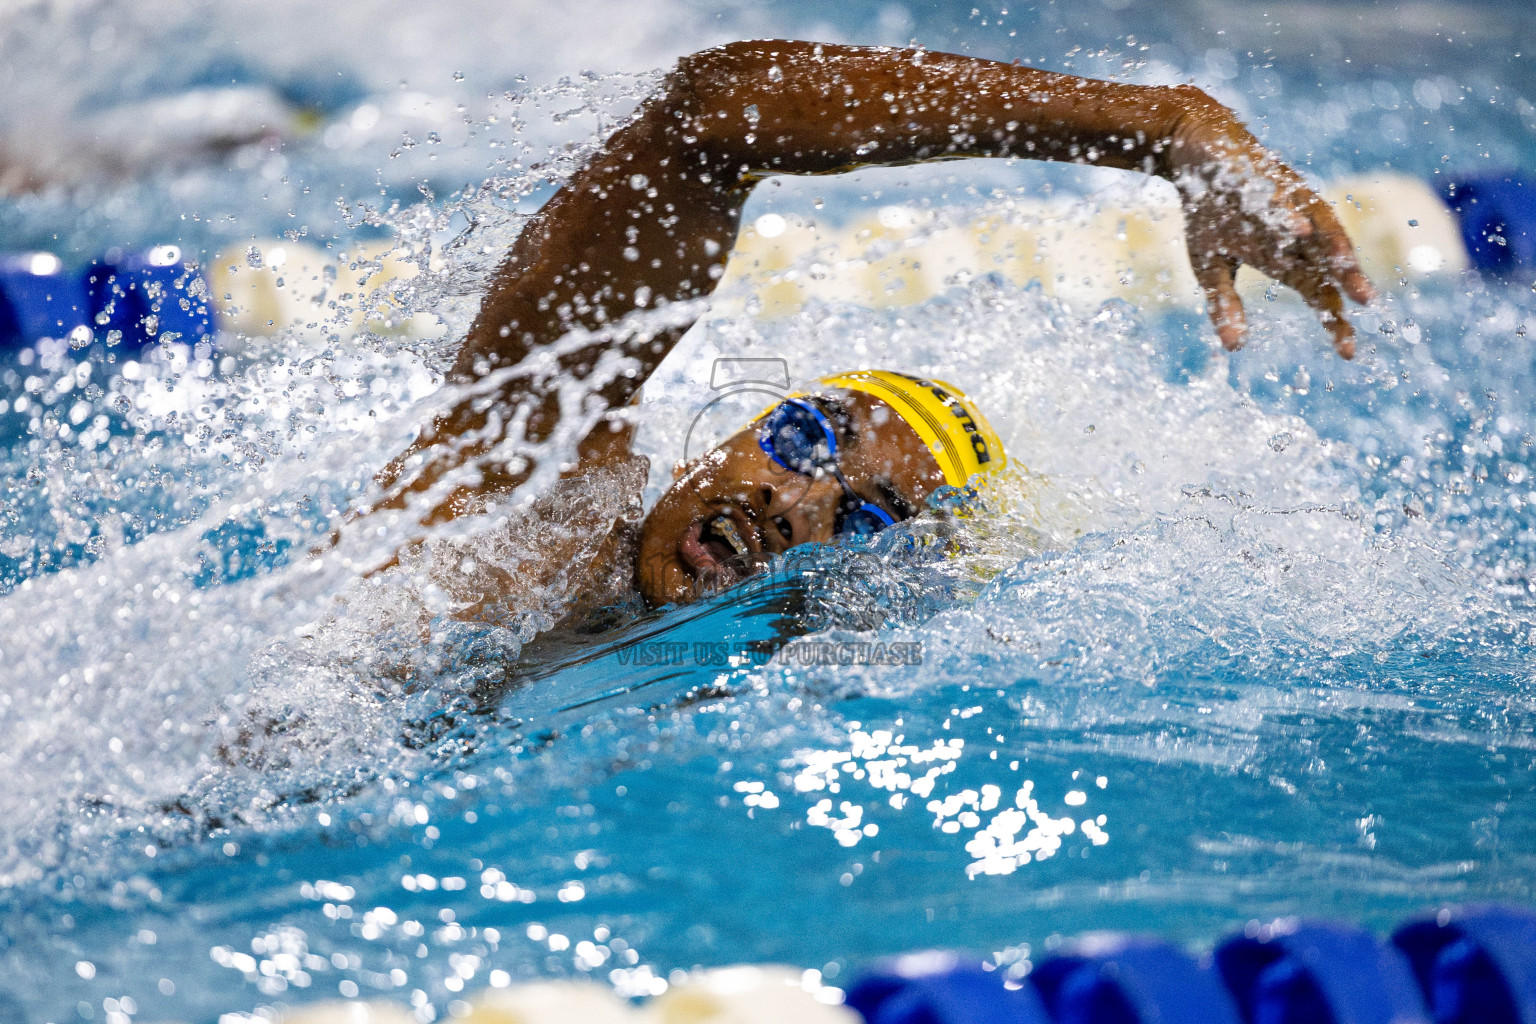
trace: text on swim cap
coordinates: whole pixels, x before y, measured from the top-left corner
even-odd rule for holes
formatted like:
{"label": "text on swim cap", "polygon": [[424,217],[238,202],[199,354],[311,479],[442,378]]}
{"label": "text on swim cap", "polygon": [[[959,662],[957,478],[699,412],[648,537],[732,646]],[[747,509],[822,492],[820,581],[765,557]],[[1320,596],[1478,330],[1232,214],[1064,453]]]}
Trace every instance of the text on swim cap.
{"label": "text on swim cap", "polygon": [[979,465],[985,465],[991,461],[989,448],[985,439],[981,434],[971,413],[952,395],[931,381],[918,379],[918,383],[926,388],[946,406],[960,422],[968,437]]}

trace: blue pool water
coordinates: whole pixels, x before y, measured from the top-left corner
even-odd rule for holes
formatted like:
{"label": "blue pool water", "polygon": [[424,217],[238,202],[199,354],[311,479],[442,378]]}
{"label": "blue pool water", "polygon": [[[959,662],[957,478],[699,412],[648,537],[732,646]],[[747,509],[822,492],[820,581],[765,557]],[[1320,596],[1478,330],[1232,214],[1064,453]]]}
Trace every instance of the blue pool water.
{"label": "blue pool water", "polygon": [[[0,1020],[200,1021],[341,995],[391,998],[439,1020],[470,994],[504,978],[593,976],[637,996],[690,966],[771,961],[818,969],[834,985],[880,954],[931,946],[971,948],[1021,974],[1040,951],[1093,929],[1149,931],[1201,945],[1254,918],[1320,913],[1382,927],[1440,901],[1536,903],[1536,699],[1530,662],[1536,534],[1536,293],[1526,277],[1383,281],[1354,363],[1338,363],[1298,304],[1257,301],[1248,350],[1219,356],[1199,316],[1117,304],[1076,309],[1034,290],[984,278],[907,309],[817,306],[778,320],[719,312],[688,341],[642,418],[655,495],[709,391],[709,355],[782,356],[801,377],[869,361],[920,367],[972,389],[1026,469],[982,517],[914,529],[936,543],[805,553],[763,580],[694,608],[621,616],[600,636],[535,638],[568,596],[550,579],[494,628],[446,618],[442,581],[468,569],[443,533],[421,558],[364,583],[346,564],[305,555],[433,406],[434,375],[507,237],[549,187],[519,164],[600,129],[601,117],[546,115],[632,104],[647,76],[559,80],[588,68],[639,73],[726,37],[772,34],[927,45],[1142,81],[1197,80],[1252,119],[1270,144],[1320,178],[1390,168],[1419,177],[1536,165],[1536,41],[1517,4],[1143,5],[1081,0],[999,10],[961,5],[649,3],[591,7],[461,5],[443,14],[387,2],[317,14],[271,5],[20,7],[0,16],[0,80],[31,104],[0,144],[33,155],[67,185],[0,201],[4,248],[43,247],[79,262],[114,245],[176,244],[206,257],[288,232],[329,250],[344,281],[361,245],[386,236],[447,257],[404,302],[442,318],[445,341],[299,327],[173,356],[47,346],[0,362]],[[1103,183],[1067,169],[947,166],[764,189],[750,210],[839,221],[896,201],[975,215],[1022,193],[1085,194]],[[142,114],[149,102],[231,83],[291,120],[282,133],[212,146]],[[580,542],[587,525],[626,508],[623,480],[589,492],[560,537],[467,539],[473,561],[513,560],[532,546]],[[530,90],[521,125],[505,114],[506,90]],[[887,664],[822,664],[877,649]],[[492,175],[505,194],[461,192]]]}

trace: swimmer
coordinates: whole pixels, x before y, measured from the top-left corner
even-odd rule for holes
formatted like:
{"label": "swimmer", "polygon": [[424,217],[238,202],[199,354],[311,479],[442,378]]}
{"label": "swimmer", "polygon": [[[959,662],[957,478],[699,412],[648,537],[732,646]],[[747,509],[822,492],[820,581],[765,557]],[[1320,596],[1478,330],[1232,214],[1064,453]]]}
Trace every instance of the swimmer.
{"label": "swimmer", "polygon": [[[754,40],[685,56],[638,111],[531,219],[495,275],[448,378],[453,384],[483,386],[435,421],[379,475],[382,496],[367,512],[404,509],[427,526],[484,510],[533,472],[527,459],[498,460],[494,449],[514,422],[535,442],[548,438],[559,420],[558,378],[584,380],[612,353],[629,357],[637,368],[595,388],[601,417],[580,443],[567,480],[635,463],[625,408],[687,328],[637,341],[599,342],[559,354],[547,380],[501,373],[575,330],[598,331],[636,309],[699,299],[713,291],[737,234],[742,207],[756,182],[774,174],[832,174],[860,167],[971,157],[1012,157],[1075,162],[1156,175],[1174,182],[1182,197],[1189,255],[1218,336],[1228,350],[1240,348],[1247,327],[1233,274],[1244,263],[1296,290],[1316,311],[1340,357],[1355,353],[1343,299],[1366,303],[1374,295],[1331,208],[1222,106],[1194,86],[1156,87],[1097,81],[970,57],[909,49]],[[813,393],[786,400],[685,468],[638,528],[615,524],[589,579],[628,578],[651,605],[686,601],[740,580],[767,558],[793,547],[881,529],[916,515],[936,489],[1003,466],[1006,457],[983,416],[957,387],[889,372],[857,372],[823,380]]]}

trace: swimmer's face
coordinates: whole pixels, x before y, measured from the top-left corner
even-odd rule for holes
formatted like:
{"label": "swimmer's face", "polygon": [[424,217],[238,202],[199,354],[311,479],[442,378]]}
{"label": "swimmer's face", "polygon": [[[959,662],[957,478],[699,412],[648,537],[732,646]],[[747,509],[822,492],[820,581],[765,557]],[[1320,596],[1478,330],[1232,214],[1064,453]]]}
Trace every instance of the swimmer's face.
{"label": "swimmer's face", "polygon": [[[802,544],[831,542],[844,493],[830,473],[814,477],[788,471],[775,464],[759,446],[757,427],[748,427],[682,468],[677,479],[647,516],[641,534],[637,580],[644,598],[651,604],[684,603],[736,584],[759,569],[772,556]],[[941,469],[917,434],[881,401],[859,392],[824,392],[847,416],[838,416],[839,465],[847,481],[863,500],[876,504],[898,520],[912,517],[944,479]]]}

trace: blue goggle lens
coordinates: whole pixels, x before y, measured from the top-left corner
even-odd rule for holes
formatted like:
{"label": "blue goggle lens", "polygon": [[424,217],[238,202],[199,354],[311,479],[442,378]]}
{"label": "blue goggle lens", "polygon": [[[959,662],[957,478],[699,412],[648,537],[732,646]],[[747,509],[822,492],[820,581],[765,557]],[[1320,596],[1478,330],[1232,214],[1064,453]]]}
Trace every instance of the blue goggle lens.
{"label": "blue goggle lens", "polygon": [[765,419],[759,432],[759,445],[776,464],[790,471],[810,475],[818,469],[827,469],[834,463],[837,453],[836,439],[830,423],[822,413],[811,404],[797,399],[787,399],[771,411]]}
{"label": "blue goggle lens", "polygon": [[759,445],[775,464],[792,472],[811,475],[821,469],[836,476],[848,499],[834,529],[836,535],[871,535],[896,524],[894,518],[877,506],[859,499],[837,468],[838,455],[836,438],[832,425],[825,415],[811,403],[792,398],[783,401],[766,415],[759,431]]}
{"label": "blue goggle lens", "polygon": [[835,528],[835,533],[840,536],[845,535],[865,536],[874,534],[896,523],[894,518],[877,506],[866,502],[856,509],[843,515]]}

